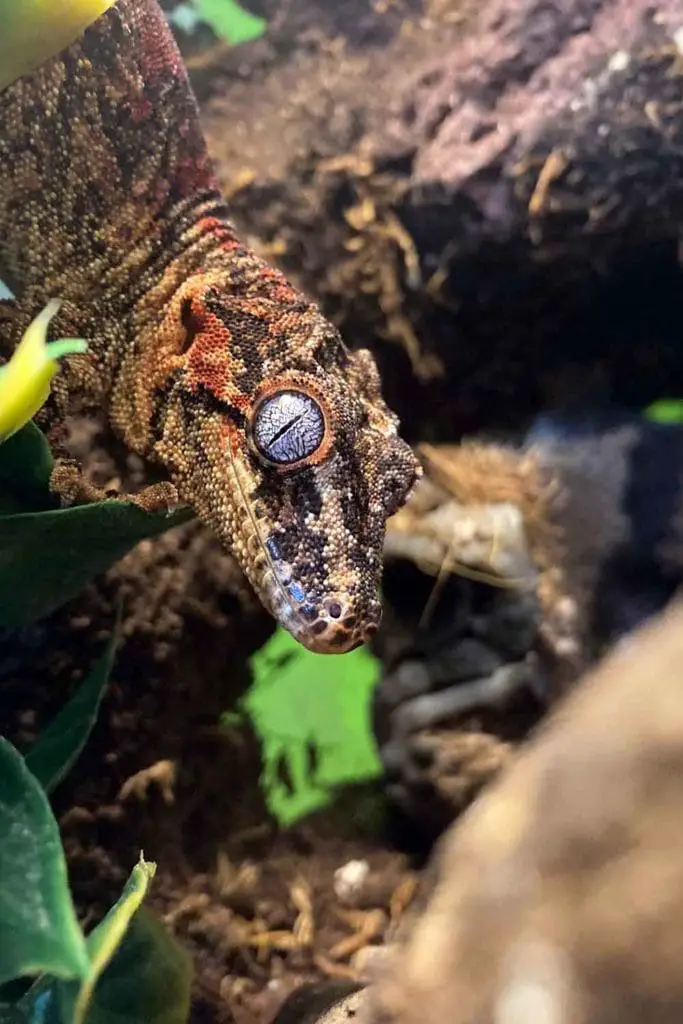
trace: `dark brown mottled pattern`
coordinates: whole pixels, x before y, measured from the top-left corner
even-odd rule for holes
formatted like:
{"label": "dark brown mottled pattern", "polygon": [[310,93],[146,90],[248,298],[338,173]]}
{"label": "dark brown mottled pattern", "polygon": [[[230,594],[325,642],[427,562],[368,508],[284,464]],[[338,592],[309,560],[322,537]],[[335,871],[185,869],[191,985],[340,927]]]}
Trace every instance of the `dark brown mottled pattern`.
{"label": "dark brown mottled pattern", "polygon": [[[327,652],[346,650],[370,636],[379,619],[380,558],[386,518],[403,500],[418,471],[413,455],[397,435],[397,421],[382,401],[376,367],[368,352],[351,353],[317,308],[237,240],[215,182],[181,57],[155,0],[121,0],[75,44],[0,95],[0,268],[18,295],[16,335],[50,297],[64,300],[53,332],[88,338],[90,354],[70,359],[55,391],[62,416],[76,394],[106,406],[114,429],[132,450],[165,466],[171,484],[164,495],[189,503],[234,553],[267,607],[306,647]],[[288,471],[263,463],[249,438],[254,403],[282,386],[311,393],[324,412],[326,430],[320,449]],[[54,483],[68,497],[80,496],[71,476],[55,472]]]}

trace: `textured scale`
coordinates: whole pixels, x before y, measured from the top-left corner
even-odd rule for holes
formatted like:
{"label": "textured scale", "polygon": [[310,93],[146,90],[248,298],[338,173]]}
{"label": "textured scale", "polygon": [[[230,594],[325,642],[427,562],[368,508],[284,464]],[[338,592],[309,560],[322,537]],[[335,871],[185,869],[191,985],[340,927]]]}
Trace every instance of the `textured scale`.
{"label": "textured scale", "polygon": [[350,352],[318,308],[238,240],[217,187],[182,60],[156,0],[120,0],[71,47],[0,94],[0,271],[19,299],[12,337],[0,341],[6,356],[30,318],[52,297],[64,302],[50,335],[85,337],[89,354],[68,359],[55,394],[61,417],[82,397],[107,409],[113,429],[131,450],[162,465],[180,501],[190,504],[236,556],[265,605],[306,647],[325,652],[345,651],[371,636],[379,620],[378,590],[385,520],[403,501],[419,470],[412,452],[397,436],[397,420],[382,401],[377,367],[368,351]]}

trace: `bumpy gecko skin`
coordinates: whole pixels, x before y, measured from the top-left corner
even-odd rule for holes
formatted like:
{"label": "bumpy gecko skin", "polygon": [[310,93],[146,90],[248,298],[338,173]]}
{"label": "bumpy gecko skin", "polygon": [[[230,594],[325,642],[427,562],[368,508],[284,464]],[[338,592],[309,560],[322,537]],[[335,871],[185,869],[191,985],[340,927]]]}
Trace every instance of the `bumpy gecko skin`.
{"label": "bumpy gecko skin", "polygon": [[309,301],[237,239],[214,178],[182,60],[155,0],[119,0],[80,40],[36,72],[0,93],[0,271],[19,296],[16,337],[50,297],[63,300],[50,334],[87,338],[89,354],[70,358],[54,395],[61,418],[79,397],[106,407],[115,431],[132,451],[163,465],[173,486],[164,492],[191,506],[235,554],[267,608],[309,649],[340,653],[369,638],[379,622],[378,590],[385,519],[402,504],[419,470],[414,455],[397,434],[397,420],[381,399],[378,372],[368,351],[349,352],[336,330]]}

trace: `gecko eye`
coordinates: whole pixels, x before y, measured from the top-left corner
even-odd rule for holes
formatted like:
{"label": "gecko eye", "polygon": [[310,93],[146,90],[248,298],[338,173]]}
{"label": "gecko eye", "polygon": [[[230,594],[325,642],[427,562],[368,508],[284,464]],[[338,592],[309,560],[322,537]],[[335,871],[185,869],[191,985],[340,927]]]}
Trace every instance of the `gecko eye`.
{"label": "gecko eye", "polygon": [[299,462],[311,456],[321,447],[325,434],[325,422],[323,413],[317,402],[309,395],[301,391],[285,390],[270,395],[257,406],[252,423],[252,437],[258,451],[266,460],[279,465],[287,465]]}

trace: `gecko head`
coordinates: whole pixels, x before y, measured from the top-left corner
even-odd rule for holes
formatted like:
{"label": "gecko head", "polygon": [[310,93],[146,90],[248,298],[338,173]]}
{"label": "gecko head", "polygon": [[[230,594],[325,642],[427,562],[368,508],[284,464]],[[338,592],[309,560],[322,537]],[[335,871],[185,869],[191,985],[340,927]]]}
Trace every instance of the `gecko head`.
{"label": "gecko head", "polygon": [[420,471],[415,455],[397,433],[398,421],[381,399],[379,373],[369,351],[348,351],[339,334],[314,306],[290,290],[296,301],[289,303],[260,297],[226,298],[223,289],[207,289],[183,313],[188,336],[175,386],[177,417],[167,416],[167,435],[177,454],[169,459],[169,443],[161,442],[181,494],[235,555],[263,603],[286,629],[310,651],[342,654],[369,639],[378,626],[381,612],[379,590],[386,519],[401,506]]}

